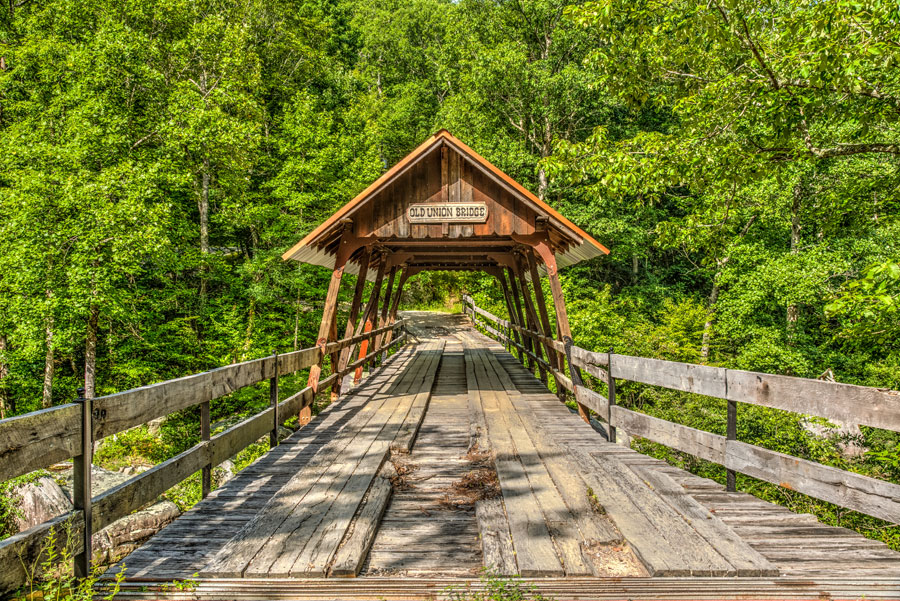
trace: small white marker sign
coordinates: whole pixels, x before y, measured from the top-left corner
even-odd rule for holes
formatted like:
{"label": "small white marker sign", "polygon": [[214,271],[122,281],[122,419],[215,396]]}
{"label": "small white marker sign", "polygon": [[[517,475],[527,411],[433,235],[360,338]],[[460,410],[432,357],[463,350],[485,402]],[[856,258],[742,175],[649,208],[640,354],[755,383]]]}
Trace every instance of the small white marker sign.
{"label": "small white marker sign", "polygon": [[450,222],[483,223],[487,221],[487,208],[486,203],[423,203],[410,205],[407,212],[409,223],[439,223]]}

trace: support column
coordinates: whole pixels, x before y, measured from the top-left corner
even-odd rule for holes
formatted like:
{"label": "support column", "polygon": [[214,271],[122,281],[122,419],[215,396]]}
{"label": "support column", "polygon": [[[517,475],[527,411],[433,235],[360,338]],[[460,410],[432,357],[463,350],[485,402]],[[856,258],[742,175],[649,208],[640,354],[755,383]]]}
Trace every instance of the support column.
{"label": "support column", "polygon": [[[516,319],[510,292],[506,279],[506,274],[504,268],[498,268],[497,273],[498,273],[497,277],[500,282],[504,297],[510,323],[516,323]],[[519,332],[514,329],[509,332],[510,338],[521,344],[521,340]],[[512,352],[512,347],[510,344],[510,352]]]}
{"label": "support column", "polygon": [[[507,267],[512,299],[513,297],[517,325],[522,328],[526,328],[523,314],[521,304],[518,286],[516,280],[512,267]],[[529,352],[532,352],[531,339],[520,332],[520,341],[524,349]],[[534,361],[526,354],[522,357],[522,361],[533,374],[534,372]]]}
{"label": "support column", "polygon": [[[410,276],[410,267],[403,267],[396,291],[392,300],[389,315],[388,324],[393,325],[396,321],[396,317],[404,285]],[[386,334],[383,344],[385,348],[391,344],[393,337],[393,330],[389,330]],[[381,359],[382,363],[386,358],[386,350]]]}
{"label": "support column", "polygon": [[[540,319],[544,336],[548,338],[554,338],[550,322],[545,298],[534,252],[529,249],[526,255],[529,269],[531,276]],[[563,374],[565,365],[565,358],[563,354],[556,352],[548,346],[546,349],[548,354],[550,364],[556,370]],[[561,400],[565,402],[565,391],[557,379],[557,393]]]}
{"label": "support column", "polygon": [[[392,265],[389,272],[388,281],[384,296],[384,300],[381,307],[381,315],[378,324],[378,328],[384,327],[388,322],[388,318],[390,307],[392,303],[394,291],[394,285],[397,269],[397,265]],[[375,337],[373,349],[373,353],[377,353],[382,347],[386,333],[382,333]],[[374,355],[373,360],[374,363]]]}
{"label": "support column", "polygon": [[[531,246],[540,256],[545,265],[551,287],[557,320],[557,340],[564,341],[568,338],[573,338],[567,314],[564,296],[558,274],[558,269],[555,255],[550,246],[549,239],[546,232],[539,232],[530,236],[512,236],[518,241]],[[578,402],[577,406],[579,414],[585,421],[589,422],[589,409]]]}
{"label": "support column", "polygon": [[[349,338],[353,336],[357,328],[360,309],[368,271],[371,253],[369,248],[365,248],[359,260],[360,267],[350,311],[344,333],[344,338]],[[345,370],[348,364],[352,349],[350,345],[341,350],[338,365],[339,372]],[[339,378],[335,384],[340,394],[341,378]]]}
{"label": "support column", "polygon": [[[540,331],[534,306],[532,302],[531,293],[520,262],[518,258],[514,258],[514,268],[523,297],[528,326],[529,330],[536,332]],[[538,361],[534,361],[537,365],[542,383],[546,386],[548,382],[547,372],[544,366]],[[532,338],[532,344],[534,355],[539,358],[542,358],[541,350],[544,346],[536,340]],[[549,364],[549,358],[551,353],[551,349],[545,348]]]}
{"label": "support column", "polygon": [[[382,253],[376,277],[366,308],[365,317],[358,330],[361,329],[361,333],[367,333],[372,331],[374,322],[376,318],[380,293],[387,264],[387,256]],[[360,343],[358,359],[364,358],[368,351],[369,341],[365,340]],[[353,382],[358,383],[362,374],[362,366],[358,366],[355,371]]]}
{"label": "support column", "polygon": [[[362,244],[359,238],[354,237],[351,227],[351,223],[348,219],[344,224],[344,229],[337,249],[334,267],[323,310],[323,315],[318,334],[316,347],[320,349],[320,356],[317,362],[310,369],[308,384],[313,390],[313,401],[316,394],[324,360],[324,350],[329,338],[336,329],[336,311],[341,281],[346,264],[352,255]],[[311,417],[311,406],[305,406],[300,410],[299,421],[301,426],[307,424]]]}

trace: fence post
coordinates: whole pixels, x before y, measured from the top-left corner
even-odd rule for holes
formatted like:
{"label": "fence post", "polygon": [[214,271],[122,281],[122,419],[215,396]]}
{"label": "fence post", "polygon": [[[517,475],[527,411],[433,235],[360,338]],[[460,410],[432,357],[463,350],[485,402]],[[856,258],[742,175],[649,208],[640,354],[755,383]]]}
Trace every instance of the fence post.
{"label": "fence post", "polygon": [[[737,401],[727,401],[727,419],[726,440],[737,440]],[[726,469],[726,490],[729,492],[736,492],[736,474],[734,470]]]}
{"label": "fence post", "polygon": [[[200,404],[201,416],[201,440],[205,442],[209,441],[211,437],[210,416],[210,401],[208,400]],[[201,498],[205,499],[211,491],[212,464],[208,463],[202,467],[201,474]]]}
{"label": "fence post", "polygon": [[274,373],[269,382],[269,390],[270,404],[273,410],[273,428],[270,434],[270,448],[273,448],[279,444],[278,436],[279,426],[278,408],[279,396],[279,374],[280,370],[279,363],[279,357],[277,351],[273,353],[274,363]]}
{"label": "fence post", "polygon": [[611,347],[608,352],[608,410],[609,412],[607,416],[609,438],[609,442],[616,443],[617,438],[616,433],[616,428],[612,422],[612,409],[616,404],[616,386],[612,371],[613,350]]}
{"label": "fence post", "polygon": [[91,474],[93,443],[92,422],[92,399],[84,399],[85,389],[79,387],[76,402],[82,406],[82,453],[74,457],[73,464],[73,504],[76,511],[82,511],[84,521],[81,551],[74,556],[74,575],[79,578],[86,578],[90,576],[92,555],[92,481]]}

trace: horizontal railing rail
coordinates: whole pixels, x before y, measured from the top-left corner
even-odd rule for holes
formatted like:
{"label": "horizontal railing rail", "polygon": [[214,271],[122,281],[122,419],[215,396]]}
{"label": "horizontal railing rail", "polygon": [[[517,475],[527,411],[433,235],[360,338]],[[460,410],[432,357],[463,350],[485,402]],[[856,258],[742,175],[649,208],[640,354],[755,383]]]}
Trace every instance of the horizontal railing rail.
{"label": "horizontal railing rail", "polygon": [[[583,370],[607,384],[606,397],[585,385],[571,385],[577,402],[593,411],[608,424],[611,440],[615,440],[615,428],[724,466],[729,472],[729,490],[734,490],[734,471],[893,523],[900,523],[900,485],[784,454],[736,440],[737,403],[759,405],[842,422],[900,431],[900,392],[841,383],[606,353],[593,352],[573,345],[568,350],[569,370]],[[618,406],[615,401],[616,380],[623,380],[728,400],[728,433],[724,436],[689,427]],[[514,330],[537,341],[547,340],[538,333],[519,327],[477,306],[472,298],[464,295],[466,310],[476,325],[492,336],[524,353],[524,348],[500,330]],[[555,348],[566,347],[561,341],[553,341]]]}
{"label": "horizontal railing rail", "polygon": [[[404,320],[326,345],[229,365],[204,372],[93,399],[90,404],[72,403],[0,420],[0,482],[76,457],[75,510],[0,541],[0,594],[21,586],[46,549],[52,530],[57,550],[67,546],[83,553],[90,534],[150,503],[172,487],[196,473],[204,470],[204,496],[209,492],[209,467],[220,464],[268,433],[273,444],[277,444],[277,428],[313,403],[315,394],[360,367],[373,362],[385,353],[405,343],[408,337]],[[268,381],[270,384],[270,407],[210,437],[208,405],[201,413],[203,440],[180,454],[165,461],[96,496],[91,495],[89,476],[86,490],[78,491],[78,459],[83,456],[84,440],[94,441],[190,407],[202,405],[240,389]],[[311,367],[341,349],[398,329],[404,330],[387,346],[379,349],[377,343],[368,354],[340,370],[335,365],[329,377],[320,380],[315,390],[310,385],[283,400],[278,399],[277,379]],[[90,411],[91,437],[84,438],[82,428],[84,410]],[[80,493],[86,498],[82,508],[76,505]],[[85,533],[85,515],[89,515],[90,529]]]}

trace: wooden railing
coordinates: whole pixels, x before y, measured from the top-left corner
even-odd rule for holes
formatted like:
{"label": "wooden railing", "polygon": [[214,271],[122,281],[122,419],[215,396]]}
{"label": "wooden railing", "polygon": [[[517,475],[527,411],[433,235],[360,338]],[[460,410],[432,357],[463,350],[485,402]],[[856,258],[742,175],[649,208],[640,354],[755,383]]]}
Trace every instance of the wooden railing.
{"label": "wooden railing", "polygon": [[[895,484],[737,441],[737,404],[744,403],[900,432],[900,392],[839,383],[606,353],[591,352],[573,345],[546,339],[538,333],[519,327],[476,306],[467,295],[464,299],[466,310],[476,325],[499,341],[519,351],[521,359],[526,351],[508,334],[514,330],[533,340],[551,344],[567,354],[571,378],[558,374],[579,403],[589,408],[608,424],[610,440],[616,441],[616,428],[723,466],[728,470],[727,489],[734,490],[734,473],[737,472],[896,524],[900,522],[900,486]],[[727,400],[727,434],[722,436],[664,420],[616,405],[616,380],[624,380]],[[605,396],[591,389],[582,382],[581,369],[607,384]]]}
{"label": "wooden railing", "polygon": [[[210,491],[211,469],[269,433],[271,445],[276,446],[278,427],[313,403],[316,392],[309,386],[283,400],[279,400],[278,379],[322,362],[323,357],[397,329],[404,331],[386,347],[374,349],[357,361],[319,381],[316,390],[322,391],[346,374],[374,361],[406,340],[405,322],[399,320],[393,324],[319,347],[315,347],[225,366],[205,372],[105,396],[0,420],[0,482],[74,457],[74,511],[0,541],[0,594],[19,588],[47,547],[50,533],[54,533],[56,547],[75,549],[76,572],[82,575],[89,570],[91,534],[151,502],[172,487],[197,472],[201,472],[203,497]],[[96,496],[92,496],[90,472],[93,442],[197,404],[201,406],[201,442],[178,455]],[[210,436],[209,402],[239,389],[269,381],[270,407],[214,436]]]}

